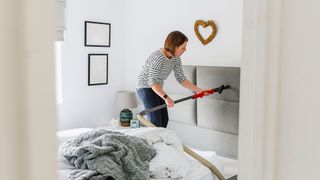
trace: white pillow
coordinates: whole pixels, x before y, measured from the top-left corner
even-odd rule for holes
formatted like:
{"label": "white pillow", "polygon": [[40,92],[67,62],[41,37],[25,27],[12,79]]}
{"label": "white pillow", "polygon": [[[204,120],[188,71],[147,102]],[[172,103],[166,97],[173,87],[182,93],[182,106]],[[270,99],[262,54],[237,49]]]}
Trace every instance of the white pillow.
{"label": "white pillow", "polygon": [[155,143],[163,142],[168,145],[172,146],[172,147],[181,151],[183,151],[182,143],[178,136],[175,133],[175,132],[166,128],[150,127],[143,127],[141,128],[136,128],[122,129],[116,130],[125,134],[134,136],[145,139],[148,143],[150,145],[157,144]]}
{"label": "white pillow", "polygon": [[181,151],[174,148],[168,145],[163,142],[161,142],[153,145],[153,146],[156,150],[157,154],[155,156],[150,162],[149,171],[150,169],[151,174],[151,178],[182,178],[186,177],[186,176],[190,170],[191,166],[187,156]]}

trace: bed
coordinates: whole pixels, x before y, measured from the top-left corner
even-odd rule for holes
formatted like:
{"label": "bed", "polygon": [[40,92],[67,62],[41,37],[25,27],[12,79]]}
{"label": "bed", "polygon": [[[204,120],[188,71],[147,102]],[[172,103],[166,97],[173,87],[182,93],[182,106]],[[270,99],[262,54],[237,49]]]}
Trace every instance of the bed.
{"label": "bed", "polygon": [[[128,135],[146,139],[149,142],[153,145],[157,151],[157,154],[150,163],[151,180],[162,179],[173,179],[196,180],[214,180],[218,179],[211,173],[211,171],[186,153],[183,153],[182,144],[180,140],[175,133],[171,130],[163,128],[150,128],[144,127],[135,129],[131,128],[114,128],[104,127],[109,130],[123,133]],[[197,153],[215,165],[223,174],[226,179],[233,177],[237,174],[237,162],[236,160],[216,155],[216,153],[212,151],[203,151],[192,149]],[[71,129],[57,132],[58,144],[60,145],[66,141],[79,135],[94,130],[89,128],[79,128],[77,129]],[[58,156],[59,168],[58,173],[61,180],[66,180],[71,172],[78,169],[72,165],[65,157],[58,153],[57,158]]]}
{"label": "bed", "polygon": [[[219,86],[223,84],[229,84],[231,88],[221,94],[215,94],[199,100],[193,100],[183,103],[175,105],[175,108],[169,108],[169,114],[170,120],[167,129],[161,128],[141,128],[135,129],[113,128],[107,128],[110,130],[123,133],[127,135],[143,138],[151,144],[157,150],[157,154],[150,162],[151,179],[173,179],[196,180],[218,180],[214,173],[200,162],[183,150],[189,150],[199,155],[217,168],[221,173],[225,179],[236,180],[237,170],[238,127],[239,103],[240,68],[234,67],[215,67],[193,66],[183,66],[183,70],[188,79],[202,88],[211,89]],[[167,93],[175,99],[179,99],[188,96],[193,93],[179,87],[172,74],[171,74],[165,84],[164,88]],[[57,132],[59,145],[69,139],[91,130],[87,128],[82,128]],[[65,180],[68,176],[75,168],[62,156],[58,153],[60,179]],[[151,143],[154,139],[158,139],[158,141]],[[169,139],[170,143],[165,141]],[[163,169],[167,170],[166,173]]]}

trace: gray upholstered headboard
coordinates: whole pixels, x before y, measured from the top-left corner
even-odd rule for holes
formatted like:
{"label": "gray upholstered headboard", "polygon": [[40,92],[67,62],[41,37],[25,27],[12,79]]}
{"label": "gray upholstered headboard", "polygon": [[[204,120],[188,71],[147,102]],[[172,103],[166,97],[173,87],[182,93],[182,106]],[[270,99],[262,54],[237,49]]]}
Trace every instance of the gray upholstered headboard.
{"label": "gray upholstered headboard", "polygon": [[[183,66],[184,73],[191,82],[204,89],[211,89],[219,86],[223,84],[226,85],[228,84],[232,87],[221,94],[216,93],[206,97],[194,100],[185,101],[175,105],[174,108],[169,108],[169,119],[170,117],[168,128],[174,130],[182,140],[184,144],[188,145],[195,148],[199,148],[205,150],[212,150],[221,155],[233,158],[237,158],[238,141],[239,107],[240,67],[216,67],[194,66]],[[176,100],[194,93],[182,87],[175,79],[172,72],[165,83],[164,88],[167,93]]]}

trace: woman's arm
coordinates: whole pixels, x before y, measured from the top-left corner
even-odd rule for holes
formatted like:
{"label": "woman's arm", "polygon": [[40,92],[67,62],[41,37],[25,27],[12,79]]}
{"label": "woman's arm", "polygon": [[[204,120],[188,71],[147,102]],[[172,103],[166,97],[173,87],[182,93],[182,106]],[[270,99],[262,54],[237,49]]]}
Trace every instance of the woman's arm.
{"label": "woman's arm", "polygon": [[199,93],[203,91],[203,90],[195,85],[188,80],[186,78],[181,84],[182,86],[197,93]]}
{"label": "woman's arm", "polygon": [[174,74],[177,81],[184,87],[188,89],[197,93],[199,93],[203,91],[203,90],[192,83],[188,80],[186,78],[183,72],[182,68],[181,59],[178,59],[176,62],[174,69]]}
{"label": "woman's arm", "polygon": [[161,86],[157,83],[153,83],[151,87],[153,91],[163,99],[164,99],[166,104],[167,104],[168,107],[173,107],[174,103],[174,102],[168,95],[165,99],[164,96],[166,93],[162,90]]}
{"label": "woman's arm", "polygon": [[154,92],[161,97],[163,97],[166,93],[162,90],[161,86],[157,83],[153,83],[151,87]]}

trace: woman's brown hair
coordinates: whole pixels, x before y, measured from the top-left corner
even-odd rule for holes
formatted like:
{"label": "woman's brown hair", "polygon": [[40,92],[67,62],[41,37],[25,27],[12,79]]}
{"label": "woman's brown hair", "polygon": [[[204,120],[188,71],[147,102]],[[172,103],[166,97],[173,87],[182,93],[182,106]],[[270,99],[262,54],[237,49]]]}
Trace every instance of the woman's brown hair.
{"label": "woman's brown hair", "polygon": [[175,54],[175,52],[176,48],[183,44],[184,42],[188,41],[187,35],[186,37],[183,33],[182,33],[179,31],[174,31],[170,33],[169,33],[165,41],[164,45],[164,49],[168,51],[173,55]]}

